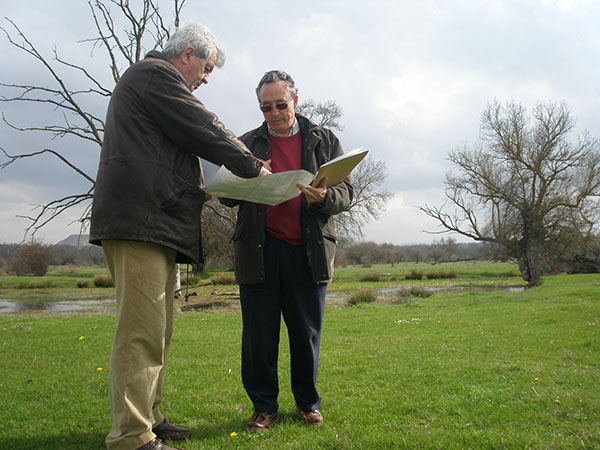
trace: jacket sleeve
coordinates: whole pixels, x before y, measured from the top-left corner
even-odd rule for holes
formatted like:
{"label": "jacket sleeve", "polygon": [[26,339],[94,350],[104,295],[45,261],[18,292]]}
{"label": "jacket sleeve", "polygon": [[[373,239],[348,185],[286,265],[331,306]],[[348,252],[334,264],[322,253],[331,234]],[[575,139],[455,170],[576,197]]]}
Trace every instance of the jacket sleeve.
{"label": "jacket sleeve", "polygon": [[[354,189],[347,177],[342,182],[328,188],[325,199],[323,203],[314,205],[319,212],[323,214],[334,215],[349,209],[354,195]],[[342,155],[343,151],[340,143],[338,139],[331,131],[327,130],[326,139],[320,144],[324,144],[330,149],[328,161]]]}
{"label": "jacket sleeve", "polygon": [[148,113],[169,139],[181,148],[218,165],[223,165],[236,175],[247,178],[257,176],[262,166],[262,162],[253,156],[244,144],[229,130],[224,127],[215,114],[207,110],[204,106],[188,89],[183,78],[174,67],[156,66],[143,94],[144,105]]}

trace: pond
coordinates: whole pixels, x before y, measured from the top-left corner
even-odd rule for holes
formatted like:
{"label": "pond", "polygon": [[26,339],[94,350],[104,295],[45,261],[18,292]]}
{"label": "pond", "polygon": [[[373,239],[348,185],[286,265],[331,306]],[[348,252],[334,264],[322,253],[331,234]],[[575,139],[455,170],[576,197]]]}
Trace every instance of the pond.
{"label": "pond", "polygon": [[60,313],[76,314],[79,313],[105,313],[111,311],[114,307],[115,301],[111,299],[103,300],[84,300],[62,301],[45,301],[31,302],[19,300],[7,299],[0,299],[0,314],[9,313],[47,312],[55,314]]}
{"label": "pond", "polygon": [[[0,299],[0,314],[13,313],[39,313],[72,315],[81,314],[110,314],[114,312],[115,299],[98,300],[44,301],[29,301],[9,299]],[[226,301],[215,300],[199,302],[190,302],[181,306],[181,311],[189,311],[222,308],[239,307],[239,300],[237,296]],[[525,286],[519,285],[501,285],[503,286],[485,287],[478,286],[469,287],[461,286],[439,287],[441,288],[431,287],[424,289],[432,293],[468,290],[478,291],[493,290],[505,290],[509,292],[520,292],[525,290]],[[326,301],[329,306],[347,306],[347,296],[334,293],[327,293]],[[405,288],[391,287],[376,290],[380,294],[384,296],[393,295]]]}

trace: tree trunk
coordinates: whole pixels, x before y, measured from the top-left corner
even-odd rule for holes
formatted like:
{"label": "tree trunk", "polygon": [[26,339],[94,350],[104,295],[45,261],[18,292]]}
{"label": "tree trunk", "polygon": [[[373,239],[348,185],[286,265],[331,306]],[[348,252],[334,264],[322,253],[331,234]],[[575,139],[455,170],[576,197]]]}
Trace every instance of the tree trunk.
{"label": "tree trunk", "polygon": [[543,224],[538,220],[532,219],[528,217],[524,217],[523,226],[523,236],[519,243],[519,268],[522,274],[523,280],[528,282],[528,287],[540,286],[542,283],[541,277],[544,272],[544,242],[545,232]]}

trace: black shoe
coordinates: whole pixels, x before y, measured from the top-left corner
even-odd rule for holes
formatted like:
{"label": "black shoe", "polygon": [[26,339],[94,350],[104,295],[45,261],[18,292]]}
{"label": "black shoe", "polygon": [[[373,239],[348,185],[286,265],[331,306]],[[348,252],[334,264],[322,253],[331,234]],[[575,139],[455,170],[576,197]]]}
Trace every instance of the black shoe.
{"label": "black shoe", "polygon": [[175,425],[171,424],[165,419],[163,422],[152,429],[153,433],[159,438],[165,440],[184,440],[190,438],[191,434],[191,429],[187,427],[183,426]]}
{"label": "black shoe", "polygon": [[156,438],[153,439],[153,440],[138,448],[137,450],[181,450],[183,449],[172,447],[171,447],[163,443],[160,439]]}

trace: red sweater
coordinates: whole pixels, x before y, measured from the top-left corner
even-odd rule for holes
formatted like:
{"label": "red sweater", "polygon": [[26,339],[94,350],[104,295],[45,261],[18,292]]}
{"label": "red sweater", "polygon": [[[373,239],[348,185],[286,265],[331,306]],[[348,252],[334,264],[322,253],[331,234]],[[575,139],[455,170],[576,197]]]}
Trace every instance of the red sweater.
{"label": "red sweater", "polygon": [[[302,245],[300,217],[301,203],[301,194],[290,200],[275,206],[266,205],[266,225],[267,233],[272,236],[293,245]],[[269,135],[270,145],[271,150],[270,154],[272,173],[282,172],[292,170],[297,170],[301,168],[301,134],[299,132],[292,136],[277,136]]]}

